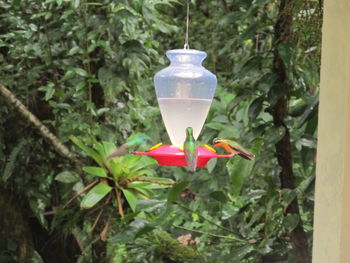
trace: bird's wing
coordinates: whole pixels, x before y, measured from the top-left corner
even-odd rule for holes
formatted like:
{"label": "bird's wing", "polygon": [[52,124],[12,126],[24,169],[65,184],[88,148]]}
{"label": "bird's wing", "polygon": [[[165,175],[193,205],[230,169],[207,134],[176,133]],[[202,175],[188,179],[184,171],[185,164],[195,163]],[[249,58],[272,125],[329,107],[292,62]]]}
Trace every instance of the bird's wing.
{"label": "bird's wing", "polygon": [[114,152],[108,156],[107,156],[106,160],[110,160],[111,158],[118,157],[125,155],[128,153],[128,149],[129,147],[125,144],[124,144],[121,146]]}
{"label": "bird's wing", "polygon": [[236,151],[243,157],[249,160],[253,159],[255,156],[254,154],[249,152],[243,148],[240,144],[236,142],[231,140],[227,140],[228,143],[230,147]]}

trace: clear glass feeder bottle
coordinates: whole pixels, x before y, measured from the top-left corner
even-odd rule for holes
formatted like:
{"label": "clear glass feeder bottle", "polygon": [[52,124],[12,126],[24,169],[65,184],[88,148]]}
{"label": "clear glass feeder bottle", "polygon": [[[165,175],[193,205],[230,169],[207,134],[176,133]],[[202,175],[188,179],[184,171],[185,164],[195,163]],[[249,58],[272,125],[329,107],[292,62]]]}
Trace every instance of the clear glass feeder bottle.
{"label": "clear glass feeder bottle", "polygon": [[168,67],[158,72],[154,78],[156,93],[163,120],[168,134],[173,145],[180,148],[183,144],[185,139],[185,130],[188,126],[193,128],[195,140],[197,139],[203,126],[212,102],[216,87],[217,81],[216,76],[202,66],[203,61],[207,55],[205,52],[191,49],[177,49],[168,51],[167,50],[166,55],[169,59],[171,63]]}

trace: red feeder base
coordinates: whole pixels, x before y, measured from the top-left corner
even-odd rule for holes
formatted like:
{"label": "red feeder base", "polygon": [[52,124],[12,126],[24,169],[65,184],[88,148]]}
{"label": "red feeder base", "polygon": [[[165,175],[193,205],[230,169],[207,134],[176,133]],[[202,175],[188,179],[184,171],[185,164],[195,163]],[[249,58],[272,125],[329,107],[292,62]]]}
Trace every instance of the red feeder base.
{"label": "red feeder base", "polygon": [[[145,155],[150,156],[157,160],[158,164],[161,166],[187,166],[185,158],[184,152],[178,148],[172,145],[162,145],[157,148],[148,152],[134,152],[134,154],[139,155]],[[197,167],[205,167],[208,162],[213,158],[230,158],[235,155],[219,155],[202,146],[198,146],[198,156]]]}

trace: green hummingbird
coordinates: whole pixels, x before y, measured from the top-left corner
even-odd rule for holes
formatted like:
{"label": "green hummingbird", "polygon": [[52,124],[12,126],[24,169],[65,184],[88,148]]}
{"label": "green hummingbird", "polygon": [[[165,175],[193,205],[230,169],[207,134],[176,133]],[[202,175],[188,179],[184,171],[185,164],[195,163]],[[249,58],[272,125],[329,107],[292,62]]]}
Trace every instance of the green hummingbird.
{"label": "green hummingbird", "polygon": [[186,139],[184,143],[184,151],[185,157],[187,164],[188,167],[191,172],[196,172],[198,153],[198,146],[197,146],[193,135],[193,131],[192,127],[187,127],[186,130]]}
{"label": "green hummingbird", "polygon": [[227,152],[232,154],[236,154],[244,158],[244,159],[251,160],[255,158],[255,155],[249,152],[242,147],[238,142],[231,140],[222,139],[218,138],[215,138],[213,141],[213,146],[216,147],[223,147],[226,151]]}
{"label": "green hummingbird", "polygon": [[136,134],[135,137],[130,140],[122,145],[114,152],[108,156],[107,155],[106,160],[109,160],[115,157],[119,157],[125,155],[129,153],[131,148],[136,147],[147,141],[148,139],[145,135],[141,134]]}

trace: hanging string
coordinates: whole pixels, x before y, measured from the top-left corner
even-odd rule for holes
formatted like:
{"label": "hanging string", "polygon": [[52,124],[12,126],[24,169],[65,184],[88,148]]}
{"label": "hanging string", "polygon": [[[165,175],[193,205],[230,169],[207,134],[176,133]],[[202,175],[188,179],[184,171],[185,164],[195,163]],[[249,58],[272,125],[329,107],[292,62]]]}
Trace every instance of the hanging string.
{"label": "hanging string", "polygon": [[188,41],[189,35],[189,12],[190,4],[190,0],[187,0],[187,8],[186,23],[186,27],[185,40],[184,49],[188,49],[190,48],[189,45]]}

